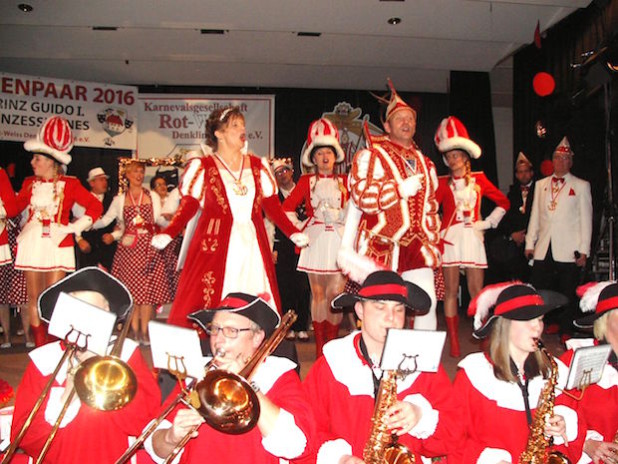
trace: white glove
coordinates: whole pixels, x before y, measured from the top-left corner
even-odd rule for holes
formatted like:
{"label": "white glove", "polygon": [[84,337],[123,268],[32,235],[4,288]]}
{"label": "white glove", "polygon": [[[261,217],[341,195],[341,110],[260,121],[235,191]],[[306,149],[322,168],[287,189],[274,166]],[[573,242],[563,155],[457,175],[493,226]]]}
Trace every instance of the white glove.
{"label": "white glove", "polygon": [[71,233],[73,233],[80,236],[82,232],[90,229],[93,223],[92,219],[89,215],[85,215],[71,223],[67,226]]}
{"label": "white glove", "polygon": [[481,231],[483,231],[492,228],[492,225],[490,221],[486,220],[481,220],[474,222],[472,226],[474,230]]}
{"label": "white glove", "polygon": [[298,248],[303,248],[309,245],[309,238],[305,233],[299,232],[295,232],[297,233],[293,233],[290,237],[290,239]]}
{"label": "white glove", "polygon": [[420,174],[415,174],[405,179],[398,187],[399,194],[403,197],[407,198],[415,195],[422,186],[421,180],[423,176]]}
{"label": "white glove", "polygon": [[155,248],[159,250],[161,250],[165,248],[172,241],[172,237],[170,235],[166,234],[155,234],[151,240],[151,245]]}

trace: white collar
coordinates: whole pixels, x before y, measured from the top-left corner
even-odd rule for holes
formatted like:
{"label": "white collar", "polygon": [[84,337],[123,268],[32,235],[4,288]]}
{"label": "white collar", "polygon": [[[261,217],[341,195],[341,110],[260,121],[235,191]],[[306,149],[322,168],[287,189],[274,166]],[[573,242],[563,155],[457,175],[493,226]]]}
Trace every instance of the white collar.
{"label": "white collar", "polygon": [[[457,365],[464,370],[470,382],[477,391],[490,400],[494,401],[501,407],[508,409],[519,411],[525,411],[525,407],[521,390],[518,384],[497,379],[494,374],[493,366],[487,358],[485,353],[480,352],[470,354]],[[542,376],[537,376],[529,381],[528,386],[530,408],[536,408],[540,394],[545,382]],[[562,389],[568,375],[568,367],[558,359],[554,358],[558,366],[558,387]],[[561,390],[556,390],[556,396],[561,395]]]}
{"label": "white collar", "polygon": [[[371,373],[371,368],[359,355],[355,346],[355,338],[360,332],[356,331],[342,338],[336,339],[326,344],[323,349],[323,354],[336,380],[346,386],[351,396],[363,395],[374,396],[374,390],[373,377]],[[400,392],[409,388],[420,375],[418,372],[408,376],[404,379],[397,382],[397,391]]]}

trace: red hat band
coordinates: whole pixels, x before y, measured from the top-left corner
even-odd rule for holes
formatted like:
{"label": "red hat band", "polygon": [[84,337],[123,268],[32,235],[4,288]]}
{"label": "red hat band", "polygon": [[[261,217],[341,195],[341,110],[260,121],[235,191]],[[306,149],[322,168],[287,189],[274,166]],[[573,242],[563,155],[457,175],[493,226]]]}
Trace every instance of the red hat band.
{"label": "red hat band", "polygon": [[596,307],[596,311],[595,311],[597,314],[614,309],[618,309],[618,296],[614,296],[609,298],[608,298],[598,302],[597,306]]}
{"label": "red hat band", "polygon": [[408,292],[406,287],[401,285],[393,284],[385,284],[381,285],[377,285],[361,288],[358,293],[360,297],[374,297],[382,295],[400,295],[406,298],[408,297]]}
{"label": "red hat band", "polygon": [[494,315],[499,316],[514,310],[528,306],[542,306],[545,304],[543,299],[538,295],[526,295],[522,296],[513,298],[501,303],[497,304],[494,311]]}
{"label": "red hat band", "polygon": [[241,298],[233,297],[225,297],[221,302],[220,306],[223,307],[233,308],[238,309],[236,308],[241,308],[248,305],[250,302],[245,300]]}

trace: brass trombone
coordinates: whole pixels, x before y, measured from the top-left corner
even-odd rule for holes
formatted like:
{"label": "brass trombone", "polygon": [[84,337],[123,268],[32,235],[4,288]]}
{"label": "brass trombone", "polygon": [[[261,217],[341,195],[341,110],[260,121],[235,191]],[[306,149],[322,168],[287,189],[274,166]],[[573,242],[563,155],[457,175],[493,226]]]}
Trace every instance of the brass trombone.
{"label": "brass trombone", "polygon": [[[23,438],[27,432],[35,416],[40,409],[52,386],[54,381],[60,370],[66,361],[71,359],[76,351],[84,351],[87,347],[87,341],[89,336],[80,332],[72,326],[64,338],[64,342],[67,346],[61,358],[42,391],[16,437],[11,443],[1,463],[2,464],[7,464],[11,461]],[[63,417],[73,397],[73,392],[71,392],[57,421],[57,426],[55,425],[39,457],[37,462],[42,461],[41,455],[45,455],[53,439]],[[73,340],[70,339],[74,336]]]}
{"label": "brass trombone", "polygon": [[[192,408],[198,405],[195,400],[195,381],[188,391],[184,386],[183,383],[187,376],[187,371],[185,366],[183,357],[172,356],[168,352],[168,371],[178,379],[181,391],[162,413],[144,430],[136,440],[123,454],[114,464],[123,464],[129,461],[150,435],[155,432],[157,428],[160,424],[174,409],[181,402]],[[210,369],[216,357],[224,355],[224,350],[219,350],[213,357],[213,359],[205,366],[205,370]]]}
{"label": "brass trombone", "polygon": [[104,411],[118,410],[127,405],[134,397],[137,391],[138,383],[134,373],[127,363],[120,359],[122,348],[130,327],[130,322],[136,307],[132,306],[125,320],[122,330],[109,355],[92,357],[79,364],[74,375],[74,384],[77,394],[82,402],[93,408]]}
{"label": "brass trombone", "polygon": [[[254,372],[267,356],[271,354],[281,342],[297,317],[293,311],[288,311],[284,316],[279,326],[268,339],[262,343],[241,372],[237,374],[221,369],[211,369],[216,358],[225,354],[218,352],[213,355],[213,359],[206,367],[207,372],[203,380],[194,385],[190,390],[183,389],[181,382],[182,391],[169,405],[148,427],[114,464],[125,464],[171,411],[181,402],[197,410],[211,427],[224,433],[237,434],[248,432],[256,425],[259,418],[260,408],[256,393],[249,382]],[[191,429],[166,458],[165,463],[171,462],[189,441],[193,432],[199,428],[198,425]],[[168,359],[168,370],[181,381],[187,376],[181,359],[182,371],[176,360],[176,367],[172,369]]]}
{"label": "brass trombone", "polygon": [[[257,424],[260,414],[260,405],[255,391],[250,383],[251,379],[257,368],[276,348],[282,341],[297,317],[296,313],[290,309],[282,318],[279,326],[273,333],[256,351],[239,374],[221,369],[216,369],[208,371],[203,379],[195,387],[200,404],[196,409],[204,418],[206,423],[217,431],[230,434],[240,434],[248,432]],[[193,432],[200,427],[197,425],[188,432],[172,451],[163,463],[167,464],[173,460],[190,440]]]}

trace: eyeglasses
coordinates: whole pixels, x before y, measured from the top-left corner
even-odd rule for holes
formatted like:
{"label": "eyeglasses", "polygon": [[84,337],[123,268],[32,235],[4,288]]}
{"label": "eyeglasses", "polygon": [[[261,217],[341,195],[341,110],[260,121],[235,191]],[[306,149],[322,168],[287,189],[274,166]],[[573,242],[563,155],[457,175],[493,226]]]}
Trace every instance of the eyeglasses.
{"label": "eyeglasses", "polygon": [[290,171],[290,169],[286,167],[283,167],[279,169],[275,172],[275,175],[280,175],[286,173]]}
{"label": "eyeglasses", "polygon": [[208,323],[205,330],[207,334],[211,336],[215,336],[221,331],[225,337],[230,339],[234,339],[238,337],[239,332],[248,331],[253,330],[250,328],[237,328],[228,326],[222,327],[216,325],[212,323]]}

